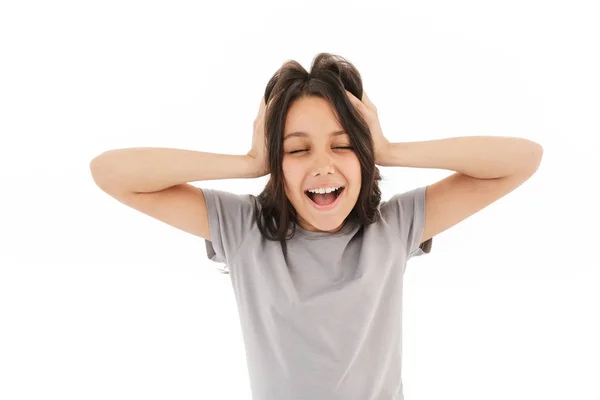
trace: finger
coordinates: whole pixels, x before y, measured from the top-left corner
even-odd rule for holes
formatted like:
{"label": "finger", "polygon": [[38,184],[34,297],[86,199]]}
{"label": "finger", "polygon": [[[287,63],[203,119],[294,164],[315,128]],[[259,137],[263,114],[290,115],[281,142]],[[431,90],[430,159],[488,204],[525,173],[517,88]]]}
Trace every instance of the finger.
{"label": "finger", "polygon": [[358,107],[360,103],[361,103],[359,99],[350,92],[347,90],[345,90],[352,104]]}
{"label": "finger", "polygon": [[261,116],[264,114],[267,106],[266,107],[264,96],[263,97],[258,111],[258,115]]}
{"label": "finger", "polygon": [[372,108],[373,104],[370,100],[366,92],[367,91],[363,91],[363,102]]}
{"label": "finger", "polygon": [[350,92],[346,90],[346,91],[351,102],[355,107],[361,114],[365,113],[367,110],[367,108],[364,103],[355,96]]}

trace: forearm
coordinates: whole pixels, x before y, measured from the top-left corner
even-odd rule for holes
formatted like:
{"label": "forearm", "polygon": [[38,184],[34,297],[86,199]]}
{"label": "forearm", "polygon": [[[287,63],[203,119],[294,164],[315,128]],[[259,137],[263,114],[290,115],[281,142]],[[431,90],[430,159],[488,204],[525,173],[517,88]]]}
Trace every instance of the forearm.
{"label": "forearm", "polygon": [[381,166],[399,166],[419,168],[432,168],[452,170],[480,179],[488,179],[506,176],[526,170],[537,169],[541,160],[543,149],[538,143],[522,138],[486,136],[474,136],[472,137],[457,137],[437,140],[414,142],[391,143],[384,154]]}
{"label": "forearm", "polygon": [[259,177],[259,171],[254,160],[247,155],[237,155],[221,154],[170,148],[156,148],[146,147],[109,150],[94,158],[90,164],[92,175],[97,185],[105,187],[115,187],[136,192],[151,192],[163,190],[169,187],[188,182],[223,179],[250,178]]}

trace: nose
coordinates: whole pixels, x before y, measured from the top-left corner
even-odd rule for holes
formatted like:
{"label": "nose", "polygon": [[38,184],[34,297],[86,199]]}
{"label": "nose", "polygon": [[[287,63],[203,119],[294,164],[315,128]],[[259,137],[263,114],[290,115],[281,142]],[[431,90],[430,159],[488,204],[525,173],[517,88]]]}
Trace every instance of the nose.
{"label": "nose", "polygon": [[315,157],[314,168],[314,174],[322,175],[334,172],[333,162],[333,158],[330,153],[325,151],[326,152],[318,152]]}

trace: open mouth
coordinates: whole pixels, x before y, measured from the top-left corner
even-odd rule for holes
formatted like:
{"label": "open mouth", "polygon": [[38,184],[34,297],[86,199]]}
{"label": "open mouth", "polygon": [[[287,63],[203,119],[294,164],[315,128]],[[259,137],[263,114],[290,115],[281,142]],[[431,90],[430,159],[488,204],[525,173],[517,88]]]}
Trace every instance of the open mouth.
{"label": "open mouth", "polygon": [[318,194],[305,191],[305,195],[307,196],[310,201],[317,209],[324,210],[332,208],[336,206],[339,198],[345,189],[345,187],[340,187],[339,189],[327,194]]}

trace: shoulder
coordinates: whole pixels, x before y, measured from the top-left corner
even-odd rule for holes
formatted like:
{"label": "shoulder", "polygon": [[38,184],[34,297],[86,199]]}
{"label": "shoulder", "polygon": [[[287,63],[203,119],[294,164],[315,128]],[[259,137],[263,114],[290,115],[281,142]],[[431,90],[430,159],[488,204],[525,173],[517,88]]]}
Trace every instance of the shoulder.
{"label": "shoulder", "polygon": [[426,192],[427,186],[421,186],[419,187],[392,195],[389,200],[381,201],[379,207],[382,216],[387,217],[401,213],[409,213],[413,214],[416,210],[417,207],[425,204]]}

